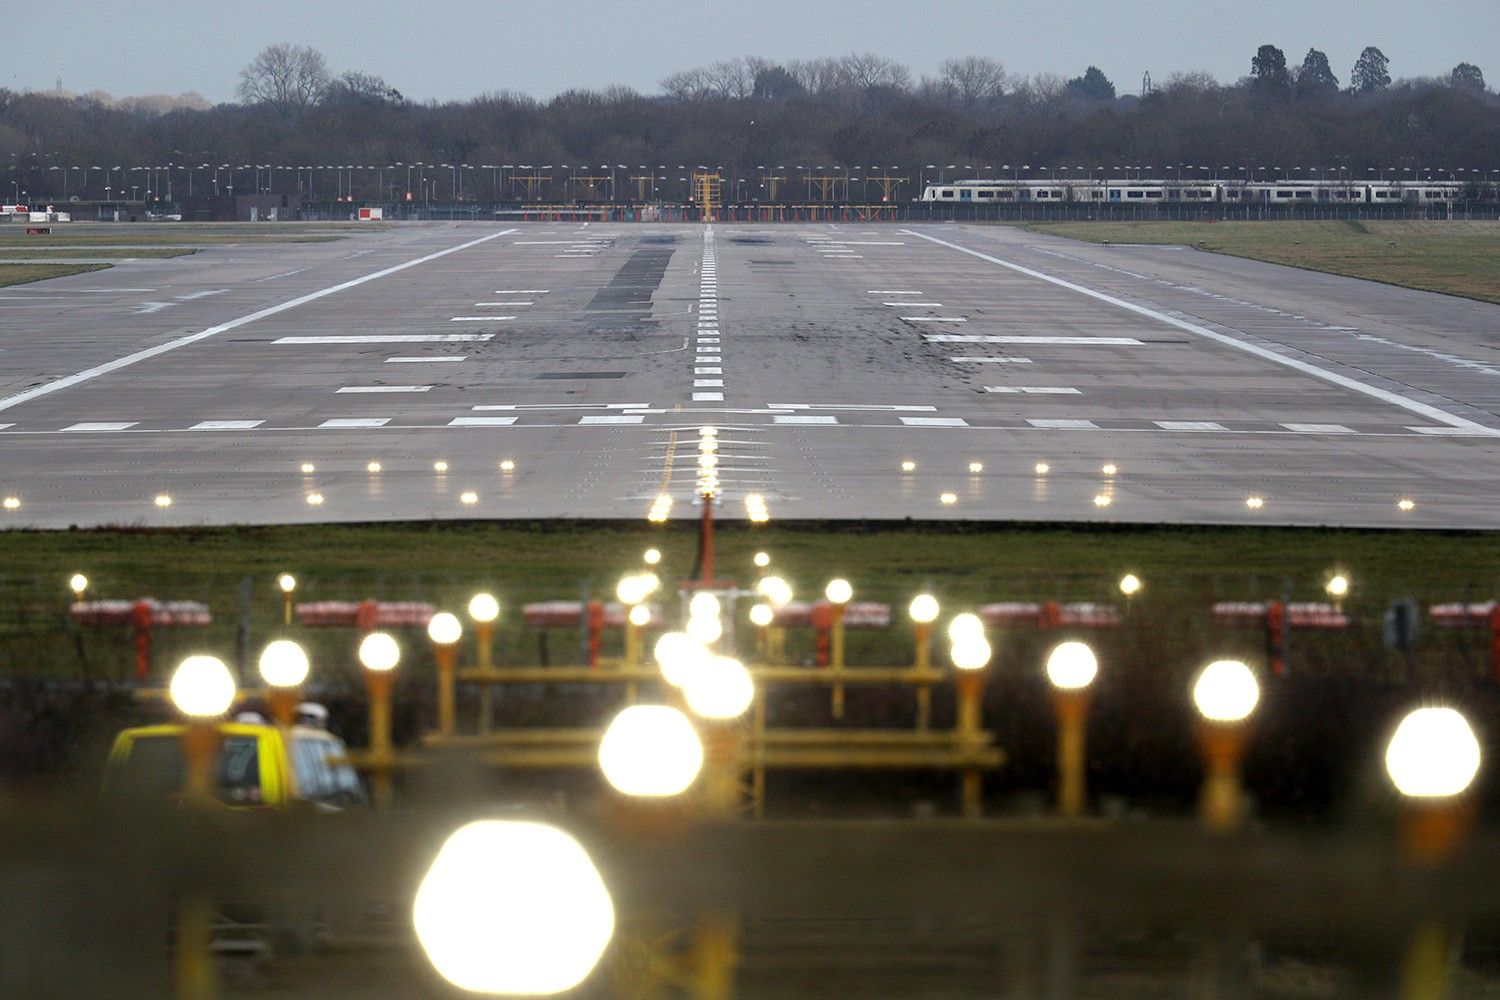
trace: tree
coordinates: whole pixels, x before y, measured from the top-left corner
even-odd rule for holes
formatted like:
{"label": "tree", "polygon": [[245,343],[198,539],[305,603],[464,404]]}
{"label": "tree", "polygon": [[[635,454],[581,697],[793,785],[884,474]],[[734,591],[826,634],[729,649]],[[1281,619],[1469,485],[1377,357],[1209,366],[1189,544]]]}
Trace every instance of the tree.
{"label": "tree", "polygon": [[1265,44],[1260,46],[1252,60],[1252,85],[1257,91],[1270,96],[1283,96],[1288,92],[1290,85],[1290,77],[1284,52],[1274,45]]}
{"label": "tree", "polygon": [[1105,101],[1114,99],[1116,95],[1115,88],[1111,81],[1096,66],[1089,66],[1083,76],[1067,80],[1066,88],[1068,92],[1089,99]]}
{"label": "tree", "polygon": [[1336,94],[1339,88],[1338,81],[1331,68],[1327,55],[1319,50],[1310,48],[1303,61],[1296,78],[1296,90],[1298,98],[1307,99],[1319,99]]}
{"label": "tree", "polygon": [[1370,93],[1383,90],[1390,85],[1389,60],[1378,47],[1370,46],[1363,50],[1352,70],[1351,79],[1351,89],[1361,93]]}
{"label": "tree", "polygon": [[1482,71],[1477,65],[1461,61],[1450,73],[1450,83],[1454,88],[1484,92],[1486,86]]}
{"label": "tree", "polygon": [[380,76],[351,70],[343,74],[330,84],[323,99],[328,104],[370,106],[399,105],[405,103],[404,94],[390,85]]}
{"label": "tree", "polygon": [[940,85],[961,107],[971,107],[994,100],[1003,94],[1007,78],[1002,64],[995,59],[979,56],[969,56],[964,58],[946,60],[941,67]]}
{"label": "tree", "polygon": [[755,75],[752,93],[753,98],[768,101],[785,101],[805,95],[806,89],[785,67],[778,65],[768,65],[758,70]]}
{"label": "tree", "polygon": [[330,81],[326,60],[320,52],[309,47],[281,43],[269,46],[241,71],[238,89],[239,96],[247,102],[265,104],[282,114],[291,114],[304,111],[320,102],[326,94]]}

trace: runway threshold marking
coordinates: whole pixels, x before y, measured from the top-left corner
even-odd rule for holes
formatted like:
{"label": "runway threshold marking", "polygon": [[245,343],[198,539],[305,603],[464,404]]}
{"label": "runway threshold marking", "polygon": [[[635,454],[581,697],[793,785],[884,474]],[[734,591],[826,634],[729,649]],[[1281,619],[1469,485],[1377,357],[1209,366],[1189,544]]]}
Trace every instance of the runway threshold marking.
{"label": "runway threshold marking", "polygon": [[1214,331],[1205,327],[1038,270],[1011,262],[952,242],[911,230],[901,230],[905,233],[968,255],[1151,319],[1355,392],[1399,407],[1457,429],[1479,435],[1500,437],[1500,431],[1448,412],[1437,407],[1320,367],[1302,359],[1281,354],[1273,350]]}
{"label": "runway threshold marking", "polygon": [[441,250],[282,302],[191,334],[168,341],[0,399],[0,411],[28,401],[63,390],[254,322],[366,283],[490,241],[519,231],[512,228]]}
{"label": "runway threshold marking", "polygon": [[434,386],[430,384],[424,385],[383,385],[361,386],[345,386],[337,389],[335,393],[342,394],[405,393],[421,393],[430,391]]}

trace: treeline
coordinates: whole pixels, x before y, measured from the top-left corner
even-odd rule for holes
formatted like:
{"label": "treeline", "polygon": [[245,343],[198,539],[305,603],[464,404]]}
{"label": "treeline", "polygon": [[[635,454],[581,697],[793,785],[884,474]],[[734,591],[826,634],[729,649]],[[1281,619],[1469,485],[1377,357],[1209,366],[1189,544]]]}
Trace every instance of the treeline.
{"label": "treeline", "polygon": [[[921,167],[927,164],[1051,167],[1263,167],[1487,169],[1500,167],[1500,98],[1487,89],[1479,67],[1461,62],[1448,77],[1392,80],[1390,62],[1373,46],[1361,54],[1345,86],[1322,53],[1312,50],[1298,63],[1270,44],[1255,52],[1245,79],[1224,84],[1204,73],[1176,73],[1140,93],[1121,94],[1097,67],[1073,76],[1014,76],[986,56],[949,60],[936,76],[915,78],[904,65],[870,54],[780,64],[753,58],[727,60],[668,76],[654,95],[623,88],[568,91],[546,101],[504,91],[446,103],[414,103],[381,77],[361,72],[334,73],[311,48],[271,46],[240,74],[239,101],[206,108],[175,106],[159,113],[146,104],[0,90],[0,165],[21,190],[57,195],[69,167],[231,164],[386,166],[396,164],[627,166],[715,166],[748,178],[762,165]],[[279,172],[277,190],[301,174]]]}

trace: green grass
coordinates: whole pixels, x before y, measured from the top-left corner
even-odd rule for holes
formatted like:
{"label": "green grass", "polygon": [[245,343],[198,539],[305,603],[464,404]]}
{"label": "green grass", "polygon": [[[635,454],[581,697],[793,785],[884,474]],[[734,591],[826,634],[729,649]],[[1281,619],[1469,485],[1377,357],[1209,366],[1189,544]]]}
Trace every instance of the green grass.
{"label": "green grass", "polygon": [[1093,242],[1187,244],[1198,249],[1500,303],[1500,222],[1409,222],[1405,221],[1331,222],[1276,221],[1268,222],[1079,222],[1030,224],[1026,229]]}
{"label": "green grass", "polygon": [[347,223],[97,223],[76,222],[64,224],[50,224],[52,234],[45,236],[27,236],[19,223],[12,227],[0,226],[0,246],[33,246],[82,247],[103,245],[287,243],[327,242],[338,240],[380,225]]}
{"label": "green grass", "polygon": [[0,258],[24,259],[28,261],[45,261],[85,258],[145,258],[162,259],[194,254],[197,250],[190,248],[101,246],[97,248],[77,248],[19,243],[13,245],[0,242]]}
{"label": "green grass", "polygon": [[30,283],[47,279],[107,269],[111,265],[96,263],[72,264],[0,264],[0,287]]}
{"label": "green grass", "polygon": [[[718,575],[753,582],[752,553],[764,547],[801,597],[817,597],[830,576],[845,575],[855,584],[856,598],[888,601],[898,609],[898,627],[889,634],[851,636],[851,657],[869,662],[901,660],[909,647],[903,610],[913,594],[931,588],[948,612],[992,600],[1118,600],[1115,581],[1128,570],[1146,580],[1138,611],[1155,616],[1152,639],[1168,662],[1215,638],[1206,610],[1214,599],[1247,600],[1279,596],[1288,585],[1293,599],[1321,599],[1323,581],[1334,566],[1349,571],[1356,585],[1350,605],[1362,603],[1374,614],[1358,644],[1363,668],[1379,666],[1379,610],[1391,597],[1411,595],[1422,601],[1495,597],[1500,579],[1500,537],[1495,534],[1184,527],[1130,528],[866,524],[772,526],[727,525],[718,532]],[[244,586],[256,637],[262,640],[279,625],[280,601],[274,577],[285,570],[299,577],[299,600],[423,599],[458,610],[480,586],[499,595],[514,626],[518,604],[543,599],[611,598],[619,576],[640,566],[640,553],[650,545],[663,550],[662,579],[672,582],[688,574],[696,554],[696,532],[685,524],[662,530],[641,524],[487,522],[300,526],[187,530],[107,530],[0,533],[0,664],[71,670],[83,657],[62,617],[68,576],[80,570],[90,578],[97,596],[203,600],[212,605],[218,622],[206,634],[163,636],[165,649],[202,645],[231,650]],[[91,637],[96,656],[118,664],[128,652],[123,634]],[[512,627],[508,648],[525,659],[534,655],[523,630]],[[568,634],[556,645],[561,662],[576,658],[576,635]],[[324,642],[348,641],[327,633]]]}

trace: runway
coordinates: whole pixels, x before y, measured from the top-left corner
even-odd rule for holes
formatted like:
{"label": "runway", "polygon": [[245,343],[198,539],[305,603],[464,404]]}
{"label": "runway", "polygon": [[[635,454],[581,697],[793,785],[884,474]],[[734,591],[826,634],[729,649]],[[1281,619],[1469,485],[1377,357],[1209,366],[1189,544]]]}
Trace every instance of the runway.
{"label": "runway", "polygon": [[1169,247],[1100,246],[985,225],[454,224],[392,225],[332,243],[216,246],[186,258],[133,260],[103,271],[0,290],[0,527],[38,527],[546,517],[643,518],[659,494],[672,497],[671,517],[695,517],[696,438],[703,425],[719,429],[722,513],[742,517],[746,495],[761,494],[772,518],[887,518],[1500,528],[1500,306]]}

